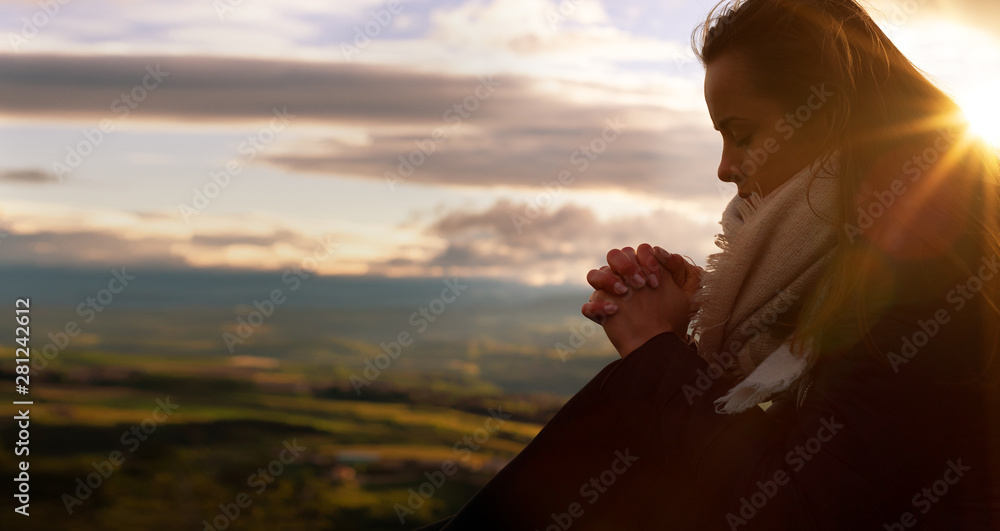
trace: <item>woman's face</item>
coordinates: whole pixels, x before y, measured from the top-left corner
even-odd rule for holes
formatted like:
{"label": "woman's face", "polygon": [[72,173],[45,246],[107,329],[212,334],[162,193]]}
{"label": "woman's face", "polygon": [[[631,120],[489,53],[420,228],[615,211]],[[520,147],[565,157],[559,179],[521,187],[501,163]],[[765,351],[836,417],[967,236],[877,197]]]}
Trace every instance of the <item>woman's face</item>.
{"label": "woman's face", "polygon": [[706,65],[705,95],[708,108],[714,127],[723,135],[723,150],[718,172],[719,180],[737,183],[739,196],[746,198],[755,190],[763,197],[798,173],[821,155],[823,136],[829,125],[826,119],[829,113],[820,112],[832,96],[825,87],[815,87],[808,94],[803,94],[801,104],[787,109],[777,101],[760,95],[751,83],[751,76],[740,53],[726,53]]}

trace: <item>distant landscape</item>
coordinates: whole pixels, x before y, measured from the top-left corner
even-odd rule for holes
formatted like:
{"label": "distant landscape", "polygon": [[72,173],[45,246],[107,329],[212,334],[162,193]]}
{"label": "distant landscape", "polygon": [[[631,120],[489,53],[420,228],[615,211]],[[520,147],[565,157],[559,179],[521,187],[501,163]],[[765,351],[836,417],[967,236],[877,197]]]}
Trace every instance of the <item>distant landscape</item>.
{"label": "distant landscape", "polygon": [[[407,531],[452,515],[534,438],[565,402],[618,356],[602,329],[579,314],[590,293],[584,281],[589,268],[605,264],[608,250],[649,241],[703,264],[718,248],[721,215],[737,194],[728,142],[705,102],[705,73],[691,34],[722,8],[716,0],[138,0],[0,0],[0,425],[0,531]],[[1000,148],[1000,1],[868,0],[862,4],[905,56],[956,99],[977,133]],[[30,317],[30,375],[18,363],[17,316]],[[18,299],[30,299],[30,313],[15,313]]]}
{"label": "distant landscape", "polygon": [[[19,520],[6,511],[0,519],[4,528],[69,529],[271,529],[399,530],[413,528],[450,515],[533,437],[566,399],[616,356],[602,332],[578,313],[588,291],[577,286],[540,288],[482,279],[449,279],[456,290],[447,295],[445,279],[354,279],[347,277],[308,277],[294,292],[278,273],[156,272],[126,269],[135,279],[107,305],[86,303],[107,284],[110,273],[35,269],[6,270],[2,301],[31,296],[33,370],[31,392],[31,518]],[[10,414],[0,420],[0,442],[9,449],[17,435]],[[4,382],[14,381],[13,347],[0,356]],[[263,303],[274,289],[284,290],[284,302],[271,307]],[[0,468],[15,470],[14,455],[0,452]],[[13,337],[13,323],[3,322],[0,335]],[[63,332],[70,321],[80,328],[74,338]]]}

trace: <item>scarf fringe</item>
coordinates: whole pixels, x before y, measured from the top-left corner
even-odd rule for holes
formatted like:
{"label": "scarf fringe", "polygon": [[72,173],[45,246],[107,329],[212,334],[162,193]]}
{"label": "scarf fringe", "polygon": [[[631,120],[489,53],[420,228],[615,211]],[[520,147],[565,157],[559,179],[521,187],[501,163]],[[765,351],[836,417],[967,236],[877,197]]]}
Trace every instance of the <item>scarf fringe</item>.
{"label": "scarf fringe", "polygon": [[778,393],[786,391],[810,370],[815,358],[811,349],[798,355],[793,352],[790,343],[786,342],[765,359],[748,377],[734,386],[722,397],[715,401],[716,412],[722,414],[733,414],[742,412],[768,399]]}
{"label": "scarf fringe", "polygon": [[[726,318],[716,323],[705,323],[705,315],[720,315],[724,301],[719,297],[713,296],[712,286],[719,284],[712,280],[720,274],[719,266],[732,251],[733,244],[749,219],[762,210],[767,203],[767,199],[761,196],[755,191],[745,200],[735,196],[727,207],[720,223],[723,229],[722,234],[717,234],[715,244],[721,251],[709,255],[702,276],[702,286],[693,298],[692,309],[694,316],[691,321],[694,328],[697,332],[696,343],[700,345],[700,339],[706,331],[725,325],[732,314],[727,312]],[[739,213],[739,222],[731,215],[734,210]],[[736,367],[728,369],[737,375],[741,372]]]}

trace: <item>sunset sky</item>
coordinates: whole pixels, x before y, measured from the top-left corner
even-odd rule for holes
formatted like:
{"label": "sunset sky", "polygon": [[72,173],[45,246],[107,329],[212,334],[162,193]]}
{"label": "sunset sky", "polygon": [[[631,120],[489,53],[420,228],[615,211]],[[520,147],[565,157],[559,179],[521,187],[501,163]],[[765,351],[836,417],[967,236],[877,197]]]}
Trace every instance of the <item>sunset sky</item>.
{"label": "sunset sky", "polygon": [[[702,92],[703,71],[689,50],[690,33],[714,1],[524,0],[342,0],[330,3],[308,0],[0,1],[0,264],[98,266],[279,268],[300,263],[320,246],[333,245],[333,255],[317,265],[324,274],[486,276],[519,279],[532,284],[582,283],[587,270],[599,265],[608,248],[647,242],[689,255],[701,264],[711,251],[721,209],[736,190],[715,177],[721,140],[708,119]],[[891,0],[877,3],[876,19],[910,58],[962,102],[983,133],[1000,146],[1000,2],[995,1]]]}

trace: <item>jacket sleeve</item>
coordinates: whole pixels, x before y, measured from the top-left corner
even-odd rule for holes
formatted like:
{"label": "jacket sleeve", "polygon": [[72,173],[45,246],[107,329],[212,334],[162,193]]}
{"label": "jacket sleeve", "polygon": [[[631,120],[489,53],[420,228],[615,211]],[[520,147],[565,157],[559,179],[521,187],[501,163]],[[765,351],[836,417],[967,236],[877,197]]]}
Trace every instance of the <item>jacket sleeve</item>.
{"label": "jacket sleeve", "polygon": [[[969,382],[983,350],[976,318],[979,303],[968,299],[964,305],[947,302],[947,296],[926,298],[901,296],[878,316],[868,336],[875,345],[857,341],[819,363],[801,408],[767,413],[758,407],[736,415],[721,415],[714,412],[714,401],[729,385],[712,379],[705,363],[673,334],[659,335],[625,358],[604,377],[599,393],[603,400],[613,404],[630,438],[657,440],[661,452],[655,465],[661,476],[683,496],[665,528],[773,530],[790,529],[998,529],[1000,504],[996,491],[1000,446],[996,388],[982,390]],[[919,281],[926,272],[914,271],[908,282]],[[883,361],[870,354],[872,345],[885,356]],[[653,416],[638,404],[656,404]]]}
{"label": "jacket sleeve", "polygon": [[878,361],[863,340],[830,356],[815,367],[813,382],[800,409],[774,407],[771,413],[756,407],[736,415],[717,414],[713,401],[727,390],[729,383],[712,379],[706,363],[674,334],[659,334],[623,359],[610,363],[562,408],[533,441],[450,521],[443,529],[696,529],[701,530],[862,529],[995,529],[1000,502],[989,490],[997,474],[998,411],[984,402],[983,394],[962,379],[971,353],[980,349],[972,302],[960,312],[942,298],[915,301],[901,298],[878,315],[869,335],[881,351],[902,357]]}

